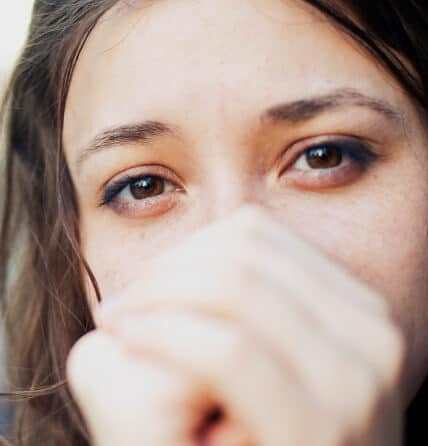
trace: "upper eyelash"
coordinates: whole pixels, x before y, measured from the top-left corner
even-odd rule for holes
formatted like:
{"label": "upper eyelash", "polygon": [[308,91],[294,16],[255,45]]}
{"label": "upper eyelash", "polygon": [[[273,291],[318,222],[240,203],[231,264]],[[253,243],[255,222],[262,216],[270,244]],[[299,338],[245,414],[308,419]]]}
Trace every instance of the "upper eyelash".
{"label": "upper eyelash", "polygon": [[100,204],[100,206],[105,206],[112,202],[115,197],[123,190],[128,186],[134,182],[146,176],[151,176],[146,174],[145,175],[133,176],[127,175],[108,185],[105,187],[103,194]]}
{"label": "upper eyelash", "polygon": [[[343,144],[347,152],[354,160],[362,162],[366,162],[373,161],[379,158],[381,156],[372,150],[368,145],[361,141],[344,141]],[[340,147],[341,143],[336,144],[333,141],[332,145],[334,146],[336,145]]]}

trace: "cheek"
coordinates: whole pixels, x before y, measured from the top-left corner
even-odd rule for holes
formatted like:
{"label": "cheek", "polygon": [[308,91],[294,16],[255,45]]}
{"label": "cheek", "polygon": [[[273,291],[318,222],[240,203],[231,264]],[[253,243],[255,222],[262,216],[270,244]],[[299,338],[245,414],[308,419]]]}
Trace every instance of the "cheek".
{"label": "cheek", "polygon": [[97,232],[88,234],[88,238],[84,246],[85,254],[89,265],[97,281],[103,299],[115,296],[125,289],[131,282],[144,272],[143,254],[150,248],[146,242],[146,233],[142,230],[132,231],[134,233],[122,234],[119,238],[117,234],[111,234],[110,230],[106,230],[99,228]]}
{"label": "cheek", "polygon": [[404,333],[408,347],[409,356],[406,363],[405,382],[406,393],[410,399],[428,372],[428,265],[428,197],[423,194],[410,200],[397,193],[395,200],[392,196],[387,200],[382,197],[373,196],[371,200],[347,205],[342,201],[338,203],[324,201],[322,205],[317,201],[287,215],[287,222],[297,233],[354,274],[357,277],[379,291],[388,301],[392,314]]}
{"label": "cheek", "polygon": [[98,214],[94,214],[82,220],[82,244],[86,259],[98,283],[102,298],[107,298],[119,295],[133,282],[144,277],[145,267],[155,256],[168,249],[201,226],[208,223],[201,209],[193,211],[182,211],[148,222],[134,221],[130,223],[109,215],[104,219]]}
{"label": "cheek", "polygon": [[[287,214],[287,223],[302,237],[349,270],[356,276],[383,294],[390,303],[395,316],[404,323],[407,317],[406,312],[417,304],[428,309],[428,302],[425,298],[428,280],[428,239],[427,234],[428,224],[428,196],[418,202],[398,198],[394,201],[372,200],[359,203],[353,202],[348,204],[323,201],[322,205],[309,203],[291,216]],[[410,317],[417,316],[412,313]]]}

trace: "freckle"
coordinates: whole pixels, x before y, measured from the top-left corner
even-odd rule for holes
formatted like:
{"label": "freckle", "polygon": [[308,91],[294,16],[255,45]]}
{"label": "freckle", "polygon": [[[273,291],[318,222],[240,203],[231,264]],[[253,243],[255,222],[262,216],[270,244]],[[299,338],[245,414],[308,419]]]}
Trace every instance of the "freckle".
{"label": "freckle", "polygon": [[[145,238],[145,232],[140,233],[140,236],[139,236],[141,240],[144,240]],[[428,229],[427,230],[428,232]]]}

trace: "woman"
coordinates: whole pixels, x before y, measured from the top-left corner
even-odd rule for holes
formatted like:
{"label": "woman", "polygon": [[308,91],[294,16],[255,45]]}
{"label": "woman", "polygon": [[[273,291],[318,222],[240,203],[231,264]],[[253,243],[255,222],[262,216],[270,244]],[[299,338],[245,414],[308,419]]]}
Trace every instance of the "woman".
{"label": "woman", "polygon": [[428,250],[428,157],[426,153],[428,97],[428,17],[422,1],[402,2],[240,0],[236,1],[36,1],[28,43],[14,73],[5,105],[6,169],[1,249],[2,295],[8,333],[10,386],[28,398],[17,403],[15,445],[205,444],[400,445],[402,415],[421,387],[428,370],[427,292]]}

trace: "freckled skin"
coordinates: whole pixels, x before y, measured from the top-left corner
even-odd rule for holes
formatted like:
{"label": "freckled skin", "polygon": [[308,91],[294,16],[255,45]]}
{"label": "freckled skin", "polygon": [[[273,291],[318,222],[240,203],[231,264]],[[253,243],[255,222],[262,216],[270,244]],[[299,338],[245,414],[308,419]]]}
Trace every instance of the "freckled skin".
{"label": "freckled skin", "polygon": [[[258,202],[283,220],[287,226],[384,294],[405,333],[410,353],[403,388],[406,399],[410,400],[428,370],[428,305],[427,296],[428,246],[427,228],[428,204],[428,159],[426,149],[427,136],[408,97],[388,74],[321,16],[293,1],[265,0],[235,0],[162,2],[143,7],[137,5],[116,7],[96,26],[84,48],[73,77],[65,114],[64,139],[66,154],[79,199],[83,248],[104,296],[114,295],[135,279],[155,254],[163,251],[200,227],[221,218],[246,202]],[[374,146],[384,156],[353,181],[330,189],[308,190],[290,185],[275,175],[279,168],[275,161],[286,147],[296,141],[325,134],[348,134],[375,141]],[[182,190],[174,205],[160,207],[156,214],[136,217],[117,213],[112,207],[98,207],[99,192],[114,176],[132,167],[163,165],[182,178]],[[355,108],[320,116],[303,124],[262,128],[257,118],[262,111],[280,102],[290,101],[328,91],[333,88],[353,88],[386,101],[398,108],[402,117],[402,126],[394,126],[370,110]],[[100,131],[113,125],[138,122],[144,119],[167,122],[181,129],[182,138],[149,143],[148,148],[122,147],[94,155],[77,169],[76,161],[82,147]]]}

